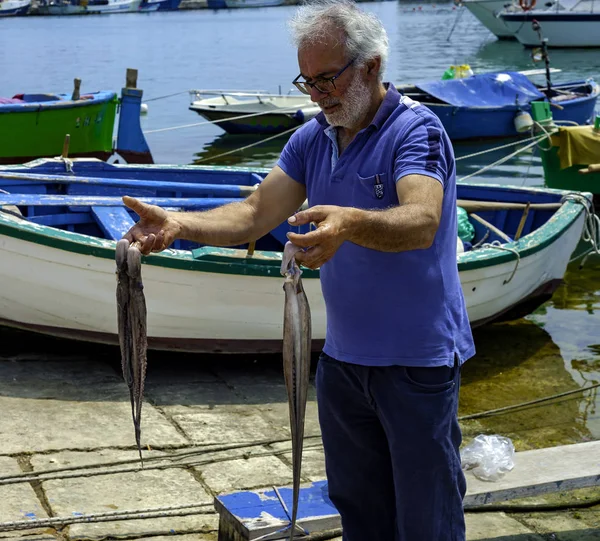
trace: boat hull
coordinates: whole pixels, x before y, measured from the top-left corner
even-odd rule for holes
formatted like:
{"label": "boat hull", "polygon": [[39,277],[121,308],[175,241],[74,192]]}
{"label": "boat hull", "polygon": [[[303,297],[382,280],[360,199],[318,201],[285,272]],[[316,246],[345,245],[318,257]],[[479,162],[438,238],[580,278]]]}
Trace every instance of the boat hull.
{"label": "boat hull", "polygon": [[[148,309],[149,346],[154,349],[224,353],[281,351],[284,296],[279,268],[281,253],[257,251],[252,257],[244,250],[205,247],[197,250],[171,250],[145,258],[142,272]],[[114,257],[116,242],[44,226],[0,212],[0,317],[3,324],[53,335],[96,342],[117,344],[117,325],[115,269]],[[517,242],[506,245],[520,254],[491,246],[460,254],[457,263],[470,321],[473,326],[522,316],[547,300],[563,278],[569,259],[581,237],[585,217],[584,206],[568,201],[543,225]],[[321,346],[325,337],[326,319],[318,272],[306,270],[303,282],[311,308],[315,350]],[[473,199],[478,192],[495,190],[489,185],[461,184],[458,196]],[[535,196],[537,190],[521,189],[521,201]],[[519,189],[505,187],[503,193],[512,193]]]}
{"label": "boat hull", "polygon": [[464,0],[463,5],[492,33],[500,39],[515,40],[514,33],[508,29],[502,20],[496,15],[505,9],[506,4],[506,0]]}
{"label": "boat hull", "polygon": [[[482,107],[472,108],[433,104],[427,104],[428,108],[439,117],[451,140],[457,141],[462,140],[519,137],[525,135],[517,132],[514,121],[516,115],[521,110],[531,113],[531,105],[527,104],[520,107],[514,106],[498,108],[486,108]],[[573,100],[560,102],[562,109],[557,109],[554,114],[555,120],[575,122],[580,125],[590,124],[594,117],[599,90],[598,87],[587,96]],[[560,88],[559,84],[554,88]]]}
{"label": "boat hull", "polygon": [[308,97],[285,96],[266,96],[244,100],[240,100],[233,96],[225,95],[214,98],[194,101],[189,108],[211,122],[219,122],[215,124],[230,134],[275,134],[284,132],[300,125],[311,119],[319,113],[320,109],[312,103]]}
{"label": "boat hull", "polygon": [[31,1],[29,0],[6,0],[0,4],[0,17],[13,16],[17,16],[26,15],[30,7]]}
{"label": "boat hull", "polygon": [[112,140],[118,100],[115,93],[104,92],[96,94],[93,100],[41,102],[36,105],[32,103],[0,106],[0,163],[21,163],[39,157],[51,157],[61,155],[66,134],[70,134],[69,157],[95,157],[106,160],[112,153]]}
{"label": "boat hull", "polygon": [[504,13],[500,16],[507,28],[512,31],[518,41],[527,48],[540,47],[540,40],[538,34],[533,29],[531,24],[534,18],[541,24],[543,38],[547,38],[547,46],[551,48],[593,48],[600,47],[600,13],[564,12],[542,12],[530,11],[526,13]]}

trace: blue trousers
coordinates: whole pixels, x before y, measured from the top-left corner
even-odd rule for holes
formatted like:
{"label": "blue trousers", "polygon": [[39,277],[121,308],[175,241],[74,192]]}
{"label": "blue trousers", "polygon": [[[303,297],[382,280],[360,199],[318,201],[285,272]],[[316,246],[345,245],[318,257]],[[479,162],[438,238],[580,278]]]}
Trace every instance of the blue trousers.
{"label": "blue trousers", "polygon": [[461,436],[457,415],[460,369],[457,363],[454,367],[414,368],[398,366],[370,367],[340,362],[323,353],[319,360],[316,377],[319,417],[324,445],[329,496],[341,516],[344,541],[466,541],[462,501],[466,490],[466,483],[461,467],[459,451]]}

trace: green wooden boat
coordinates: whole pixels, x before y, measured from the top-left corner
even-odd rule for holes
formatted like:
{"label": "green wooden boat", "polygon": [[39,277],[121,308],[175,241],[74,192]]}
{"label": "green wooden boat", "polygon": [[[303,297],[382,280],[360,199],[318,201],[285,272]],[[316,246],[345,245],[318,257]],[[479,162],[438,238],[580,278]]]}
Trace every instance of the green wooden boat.
{"label": "green wooden boat", "polygon": [[75,157],[94,157],[105,160],[112,154],[112,144],[118,97],[115,92],[102,91],[82,95],[77,99],[71,99],[71,94],[22,94],[0,102],[0,163],[22,163],[41,157],[53,157],[61,154],[66,135],[70,135],[69,146],[69,155]]}
{"label": "green wooden boat", "polygon": [[[9,98],[0,98],[0,164],[20,164],[40,158],[51,158],[61,156],[72,158],[97,158],[104,161],[116,154],[120,161],[139,164],[153,164],[153,158],[140,126],[140,117],[142,90],[137,88],[137,69],[127,69],[125,86],[121,90],[120,98],[115,92],[108,91],[80,94],[80,79],[75,79],[73,94],[22,94]],[[113,133],[116,129],[117,133],[116,142],[113,146]],[[118,121],[115,127],[118,106]]]}
{"label": "green wooden boat", "polygon": [[548,131],[555,130],[550,140],[546,139],[540,142],[541,156],[546,185],[551,188],[574,191],[589,192],[594,194],[595,202],[600,202],[600,167],[593,166],[600,163],[600,130],[591,125],[579,126],[554,126],[550,105],[546,102],[532,102],[532,117]]}

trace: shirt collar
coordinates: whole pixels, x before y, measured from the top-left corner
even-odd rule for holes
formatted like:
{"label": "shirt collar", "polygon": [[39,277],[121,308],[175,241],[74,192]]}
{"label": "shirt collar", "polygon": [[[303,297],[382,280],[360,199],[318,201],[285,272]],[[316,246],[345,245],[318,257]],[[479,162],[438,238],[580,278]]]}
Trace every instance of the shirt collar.
{"label": "shirt collar", "polygon": [[[381,104],[369,126],[374,126],[376,129],[380,129],[398,105],[400,101],[400,94],[392,83],[383,83],[387,91]],[[315,118],[324,129],[331,128],[327,121],[323,112],[321,111]]]}

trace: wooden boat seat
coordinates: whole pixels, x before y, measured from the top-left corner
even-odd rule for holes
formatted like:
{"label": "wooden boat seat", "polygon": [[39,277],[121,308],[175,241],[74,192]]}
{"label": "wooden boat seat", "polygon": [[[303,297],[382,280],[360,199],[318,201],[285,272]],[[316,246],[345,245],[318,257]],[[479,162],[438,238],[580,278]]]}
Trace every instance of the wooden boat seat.
{"label": "wooden boat seat", "polygon": [[116,240],[120,240],[123,236],[135,223],[127,211],[124,207],[91,206],[91,211],[99,226],[108,239]]}

